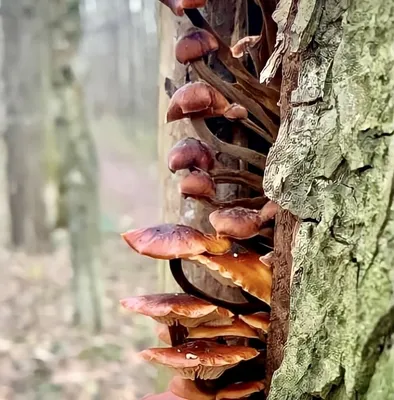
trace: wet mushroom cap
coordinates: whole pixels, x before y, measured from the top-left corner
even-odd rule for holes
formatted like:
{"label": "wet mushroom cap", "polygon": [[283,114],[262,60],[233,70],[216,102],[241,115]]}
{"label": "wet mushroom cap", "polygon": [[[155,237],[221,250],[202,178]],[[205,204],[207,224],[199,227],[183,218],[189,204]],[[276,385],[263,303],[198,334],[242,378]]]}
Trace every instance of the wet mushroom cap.
{"label": "wet mushroom cap", "polygon": [[240,105],[236,103],[232,103],[229,108],[225,111],[224,116],[226,118],[229,120],[238,120],[247,119],[248,117],[248,113],[247,109]]}
{"label": "wet mushroom cap", "polygon": [[214,51],[218,50],[219,44],[216,38],[212,34],[205,30],[194,27],[192,27],[180,38],[176,45],[175,50],[176,58],[179,63],[185,64],[201,58],[209,54]]}
{"label": "wet mushroom cap", "polygon": [[175,145],[170,151],[168,155],[168,167],[172,173],[181,170],[195,168],[200,169],[204,171],[208,171],[214,167],[214,159],[213,154],[209,146],[205,143],[194,138],[189,137],[181,140],[175,144]]}
{"label": "wet mushroom cap", "polygon": [[272,282],[272,269],[265,264],[261,263],[259,254],[248,252],[236,254],[231,252],[224,255],[218,256],[213,256],[206,253],[190,257],[190,260],[196,261],[210,269],[219,272],[222,277],[230,279],[236,285],[240,287],[247,292],[263,301],[267,304],[270,305]]}
{"label": "wet mushroom cap", "polygon": [[206,341],[195,341],[183,344],[179,346],[168,348],[153,348],[142,351],[140,355],[145,361],[154,362],[168,367],[174,370],[181,376],[187,379],[216,379],[222,375],[227,369],[234,367],[242,361],[246,361],[256,357],[260,354],[256,349],[244,346],[230,346],[218,344],[214,342]]}
{"label": "wet mushroom cap", "polygon": [[193,171],[181,180],[180,185],[180,191],[182,195],[198,198],[206,198],[213,199],[216,194],[216,186],[210,175],[202,171]]}
{"label": "wet mushroom cap", "polygon": [[222,400],[241,399],[246,398],[250,396],[255,393],[262,391],[265,387],[264,382],[260,381],[253,382],[249,382],[237,383],[229,386],[219,391],[216,396],[215,400]]}
{"label": "wet mushroom cap", "polygon": [[231,325],[219,326],[212,326],[200,325],[194,328],[190,328],[187,338],[190,339],[202,339],[204,338],[208,339],[220,337],[238,337],[255,338],[259,338],[257,331],[252,328],[244,322],[238,319],[236,319]]}
{"label": "wet mushroom cap", "polygon": [[215,400],[216,394],[205,393],[199,389],[194,381],[188,379],[184,379],[178,376],[172,378],[169,384],[169,390],[176,395],[189,400]]}
{"label": "wet mushroom cap", "polygon": [[160,0],[160,2],[169,7],[173,13],[177,16],[183,16],[184,14],[184,9],[200,8],[205,6],[207,1],[208,0]]}
{"label": "wet mushroom cap", "polygon": [[260,36],[248,36],[239,40],[235,45],[231,47],[232,56],[235,58],[241,58],[247,51],[249,47],[253,47],[260,40]]}
{"label": "wet mushroom cap", "polygon": [[166,116],[166,122],[172,122],[186,117],[195,118],[208,118],[223,115],[229,106],[230,105],[226,98],[218,91],[206,82],[198,81],[196,82],[188,83],[177,90],[172,97],[169,104]]}
{"label": "wet mushroom cap", "polygon": [[224,238],[217,238],[211,235],[204,234],[197,230],[185,225],[165,224],[146,228],[132,230],[122,234],[123,238],[131,248],[140,254],[158,259],[164,259],[168,260],[178,258],[185,258],[206,252],[213,254],[223,254],[231,248],[231,242]]}
{"label": "wet mushroom cap", "polygon": [[233,207],[235,208],[220,209],[216,210],[209,215],[209,221],[219,236],[226,237],[230,237],[238,239],[248,239],[257,235],[258,235],[261,227],[261,221],[260,212],[256,210],[252,210],[240,207]]}
{"label": "wet mushroom cap", "polygon": [[158,294],[138,296],[126,298],[120,301],[123,307],[131,311],[148,316],[161,323],[172,325],[179,323],[186,327],[195,327],[203,323],[222,325],[226,325],[231,324],[233,315],[231,312],[225,309],[211,304],[205,301],[184,293],[175,294]]}
{"label": "wet mushroom cap", "polygon": [[261,313],[257,313],[248,315],[240,315],[239,318],[251,327],[260,331],[261,331],[266,334],[268,331],[270,323],[270,314],[265,312],[259,312]]}

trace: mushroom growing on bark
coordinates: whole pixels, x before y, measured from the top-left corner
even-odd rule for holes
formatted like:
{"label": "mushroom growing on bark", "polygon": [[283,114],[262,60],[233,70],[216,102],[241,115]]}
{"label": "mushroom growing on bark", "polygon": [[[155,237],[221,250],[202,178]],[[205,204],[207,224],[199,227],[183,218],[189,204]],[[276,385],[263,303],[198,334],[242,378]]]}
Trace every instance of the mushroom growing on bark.
{"label": "mushroom growing on bark", "polygon": [[168,367],[184,378],[193,380],[198,379],[210,380],[219,378],[225,371],[236,366],[242,361],[250,360],[258,356],[259,352],[254,348],[243,346],[232,346],[222,345],[214,342],[201,340],[183,344],[172,348],[153,348],[142,351],[140,355],[144,360],[157,363]]}
{"label": "mushroom growing on bark", "polygon": [[270,314],[265,312],[260,312],[262,313],[258,313],[249,315],[240,315],[239,318],[251,327],[255,329],[256,329],[259,334],[260,338],[263,338],[268,332],[269,327],[270,323]]}

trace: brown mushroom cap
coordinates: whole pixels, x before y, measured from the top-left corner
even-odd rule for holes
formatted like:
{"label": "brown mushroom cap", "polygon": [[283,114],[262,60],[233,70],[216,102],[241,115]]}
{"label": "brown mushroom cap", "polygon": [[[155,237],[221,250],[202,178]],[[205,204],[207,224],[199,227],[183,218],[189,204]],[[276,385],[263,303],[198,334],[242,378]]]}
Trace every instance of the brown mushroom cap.
{"label": "brown mushroom cap", "polygon": [[270,323],[270,314],[265,312],[261,312],[257,313],[248,315],[240,315],[239,318],[251,327],[258,330],[265,334],[269,332],[268,331]]}
{"label": "brown mushroom cap", "polygon": [[214,162],[213,154],[209,146],[205,143],[192,137],[188,137],[176,143],[176,144],[170,151],[168,155],[168,166],[171,172],[173,173],[180,170],[193,168],[197,168],[206,171],[208,171],[213,168]]}
{"label": "brown mushroom cap", "polygon": [[226,325],[231,324],[233,315],[230,311],[216,306],[190,295],[183,293],[177,294],[157,294],[131,297],[123,299],[119,302],[127,309],[150,317],[157,321],[171,326],[178,323],[186,327],[195,327],[203,323],[216,325]]}
{"label": "brown mushroom cap", "polygon": [[197,386],[194,381],[187,379],[182,378],[178,376],[172,378],[169,384],[169,390],[176,395],[189,400],[215,400],[216,396],[215,394],[210,394],[202,392]]}
{"label": "brown mushroom cap", "polygon": [[218,91],[206,82],[198,81],[199,82],[188,83],[177,90],[172,97],[169,104],[166,117],[167,123],[188,117],[192,118],[213,117],[223,115],[229,106],[230,105],[226,98]]}
{"label": "brown mushroom cap", "polygon": [[216,38],[209,32],[203,29],[192,27],[179,39],[176,45],[175,52],[177,61],[183,64],[186,64],[193,61],[201,58],[209,54],[214,51],[218,50],[219,44]]}
{"label": "brown mushroom cap", "polygon": [[260,212],[256,210],[252,210],[240,207],[233,207],[235,208],[220,209],[216,210],[209,215],[209,221],[219,236],[226,237],[230,237],[238,239],[247,239],[258,235],[261,225],[261,221]]}
{"label": "brown mushroom cap", "polygon": [[246,398],[250,396],[255,393],[262,391],[265,387],[264,382],[260,381],[254,381],[256,382],[251,382],[237,383],[229,386],[219,391],[216,396],[216,400],[220,400],[241,399]]}
{"label": "brown mushroom cap", "polygon": [[177,16],[183,16],[184,14],[184,9],[188,9],[204,7],[206,4],[207,0],[160,0],[160,2],[169,7],[173,13]]}
{"label": "brown mushroom cap", "polygon": [[273,219],[276,215],[278,211],[279,207],[276,203],[272,201],[268,201],[263,207],[260,212],[261,219],[261,223],[263,224]]}
{"label": "brown mushroom cap", "polygon": [[211,199],[215,197],[216,193],[216,186],[213,180],[208,173],[206,173],[203,171],[193,171],[181,180],[180,185],[180,190],[181,194],[187,197],[189,196],[195,198],[207,198]]}
{"label": "brown mushroom cap", "polygon": [[171,391],[167,391],[169,392],[166,392],[158,394],[148,395],[143,397],[142,400],[186,400],[182,398],[177,396],[173,393]]}
{"label": "brown mushroom cap", "polygon": [[184,378],[193,380],[197,378],[204,379],[216,379],[222,375],[227,369],[234,367],[242,361],[251,360],[260,354],[256,349],[244,346],[231,346],[223,345],[208,341],[194,341],[170,348],[153,348],[142,351],[140,355],[144,360],[164,365],[174,370]]}
{"label": "brown mushroom cap", "polygon": [[235,45],[231,47],[232,56],[235,58],[241,58],[247,52],[249,47],[253,47],[259,40],[261,36],[248,36],[239,40]]}
{"label": "brown mushroom cap", "polygon": [[185,258],[206,252],[213,254],[223,254],[231,248],[231,242],[224,238],[217,238],[212,235],[204,234],[197,230],[187,226],[171,224],[164,224],[152,227],[132,230],[122,234],[123,238],[131,248],[140,254],[159,259],[166,259]]}
{"label": "brown mushroom cap", "polygon": [[211,326],[201,325],[197,327],[188,329],[188,339],[202,339],[204,338],[208,339],[220,337],[234,337],[259,338],[257,331],[253,329],[246,323],[238,319],[236,319],[231,325],[219,326]]}
{"label": "brown mushroom cap", "polygon": [[236,103],[232,103],[229,108],[225,111],[224,116],[226,118],[229,120],[238,120],[247,119],[248,117],[248,110],[242,106]]}
{"label": "brown mushroom cap", "polygon": [[211,270],[218,271],[224,277],[230,279],[235,284],[247,292],[268,304],[270,304],[272,281],[272,269],[259,260],[260,256],[252,252],[246,252],[237,254],[229,253],[219,256],[215,256],[204,254],[190,257],[190,260],[194,260],[204,265]]}
{"label": "brown mushroom cap", "polygon": [[265,265],[271,268],[272,268],[272,266],[274,258],[274,253],[273,251],[264,255],[259,258],[260,262],[261,262]]}

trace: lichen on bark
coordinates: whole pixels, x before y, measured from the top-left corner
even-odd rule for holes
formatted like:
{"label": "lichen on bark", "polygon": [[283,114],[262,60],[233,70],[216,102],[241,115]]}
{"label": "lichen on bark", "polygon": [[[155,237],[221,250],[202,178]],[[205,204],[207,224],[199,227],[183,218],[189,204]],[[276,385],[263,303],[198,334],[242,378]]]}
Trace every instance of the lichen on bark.
{"label": "lichen on bark", "polygon": [[300,55],[301,67],[297,88],[292,95],[292,111],[282,124],[278,138],[269,155],[264,181],[265,194],[302,220],[293,251],[293,267],[294,277],[291,289],[290,329],[282,366],[274,373],[269,400],[306,400],[320,398],[335,400],[356,399],[373,399],[386,400],[394,398],[392,379],[394,359],[390,345],[394,328],[394,274],[392,263],[394,256],[394,100],[394,4],[386,0],[341,1],[337,0],[300,0],[296,17],[291,30],[290,47]]}

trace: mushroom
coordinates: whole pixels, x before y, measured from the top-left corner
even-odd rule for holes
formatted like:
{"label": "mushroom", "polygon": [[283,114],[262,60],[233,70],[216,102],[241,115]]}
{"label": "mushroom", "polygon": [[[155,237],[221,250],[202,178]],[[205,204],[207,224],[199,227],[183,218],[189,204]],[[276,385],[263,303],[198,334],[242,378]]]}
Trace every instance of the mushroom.
{"label": "mushroom", "polygon": [[205,123],[204,118],[208,118],[223,115],[230,105],[224,96],[210,85],[204,82],[195,82],[193,83],[188,83],[177,90],[172,97],[169,104],[166,116],[166,122],[172,122],[184,118],[190,118],[191,121],[201,139],[202,139],[218,151],[229,154],[237,158],[239,158],[261,169],[265,167],[266,156],[247,148],[238,146],[224,142],[217,138],[208,128]]}
{"label": "mushroom", "polygon": [[196,170],[191,172],[191,173],[183,178],[180,183],[180,193],[186,198],[190,197],[194,199],[198,200],[212,208],[244,207],[253,209],[257,206],[262,207],[268,200],[266,197],[262,196],[255,198],[245,198],[222,202],[215,199],[216,193],[216,184],[209,174],[201,170],[201,171]]}
{"label": "mushroom", "polygon": [[231,47],[231,53],[234,58],[242,58],[245,53],[249,53],[251,57],[256,73],[258,75],[261,71],[262,67],[260,60],[260,48],[257,46],[261,39],[261,36],[248,36],[239,40],[235,45]]}
{"label": "mushroom", "polygon": [[244,322],[238,319],[236,319],[231,325],[219,326],[209,326],[204,324],[188,329],[187,339],[208,339],[222,337],[234,337],[255,338],[259,338],[257,331],[250,326]]}
{"label": "mushroom", "polygon": [[218,379],[225,371],[236,366],[242,361],[250,360],[258,356],[259,352],[254,348],[243,346],[232,346],[222,345],[214,342],[201,340],[187,343],[171,348],[153,348],[142,351],[140,355],[144,360],[157,363],[168,367],[184,378],[194,380],[198,378],[206,380]]}
{"label": "mushroom", "polygon": [[189,295],[185,293],[177,293],[175,294],[157,294],[131,297],[121,300],[120,303],[127,309],[150,317],[160,323],[170,326],[180,324],[185,327],[192,328],[197,327],[202,324],[207,324],[215,326],[223,325],[226,326],[232,323],[233,314],[229,311],[211,304],[205,301]]}
{"label": "mushroom", "polygon": [[[219,48],[219,44],[215,36],[203,29],[192,27],[178,40],[175,50],[176,58],[180,63],[185,64],[191,63],[192,66],[198,71],[202,69],[207,73],[206,70],[210,71],[209,74],[215,75],[204,63],[203,58]],[[227,104],[223,114],[226,118],[233,120],[237,119],[246,126],[254,131],[270,143],[272,143],[272,137],[263,129],[257,125],[248,118],[248,112],[246,108],[236,103],[236,111],[230,109],[233,107],[228,103]],[[241,97],[237,99],[244,102],[244,106],[250,105],[250,99]],[[227,85],[224,81],[222,85]]]}
{"label": "mushroom", "polygon": [[122,234],[123,238],[131,248],[140,254],[159,259],[185,258],[206,252],[213,254],[223,254],[231,248],[231,242],[227,239],[216,238],[212,235],[204,234],[197,230],[185,225],[164,224],[152,227],[132,230]]}
{"label": "mushroom", "polygon": [[253,382],[242,382],[233,384],[219,391],[216,396],[215,400],[222,400],[227,399],[225,400],[236,399],[243,399],[249,397],[253,394],[264,390],[265,386],[264,381],[257,381]]}
{"label": "mushroom", "polygon": [[206,4],[207,0],[160,0],[160,2],[169,7],[173,13],[177,16],[183,16],[184,14],[184,10],[187,9],[197,8],[204,7]]}
{"label": "mushroom", "polygon": [[168,157],[168,167],[172,173],[180,170],[187,169],[191,171],[198,170],[207,171],[214,181],[221,183],[232,183],[246,185],[258,192],[262,192],[262,176],[257,175],[244,170],[233,170],[225,168],[214,158],[214,150],[210,148],[208,144],[192,137],[188,137],[179,141],[171,150]]}
{"label": "mushroom", "polygon": [[[230,279],[234,284],[240,287],[246,292],[259,299],[266,304],[270,305],[272,282],[272,269],[261,262],[259,254],[251,252],[244,252],[240,253],[230,253],[220,256],[213,256],[206,253],[190,257],[190,260],[196,261],[201,264],[212,270],[219,272],[222,277]],[[239,314],[243,314],[241,311]]]}
{"label": "mushroom", "polygon": [[267,335],[270,323],[270,314],[265,312],[261,312],[259,313],[247,315],[240,315],[239,318],[252,328],[256,329],[259,334],[260,338],[263,338],[266,333]]}
{"label": "mushroom", "polygon": [[171,334],[170,336],[169,326],[165,324],[158,323],[156,329],[156,333],[159,340],[160,341],[170,346],[172,345]]}
{"label": "mushroom", "polygon": [[248,239],[258,235],[264,224],[265,224],[274,218],[278,209],[278,205],[272,201],[268,201],[260,211],[237,207],[217,210],[210,214],[209,220],[219,237],[230,237],[241,240]]}

